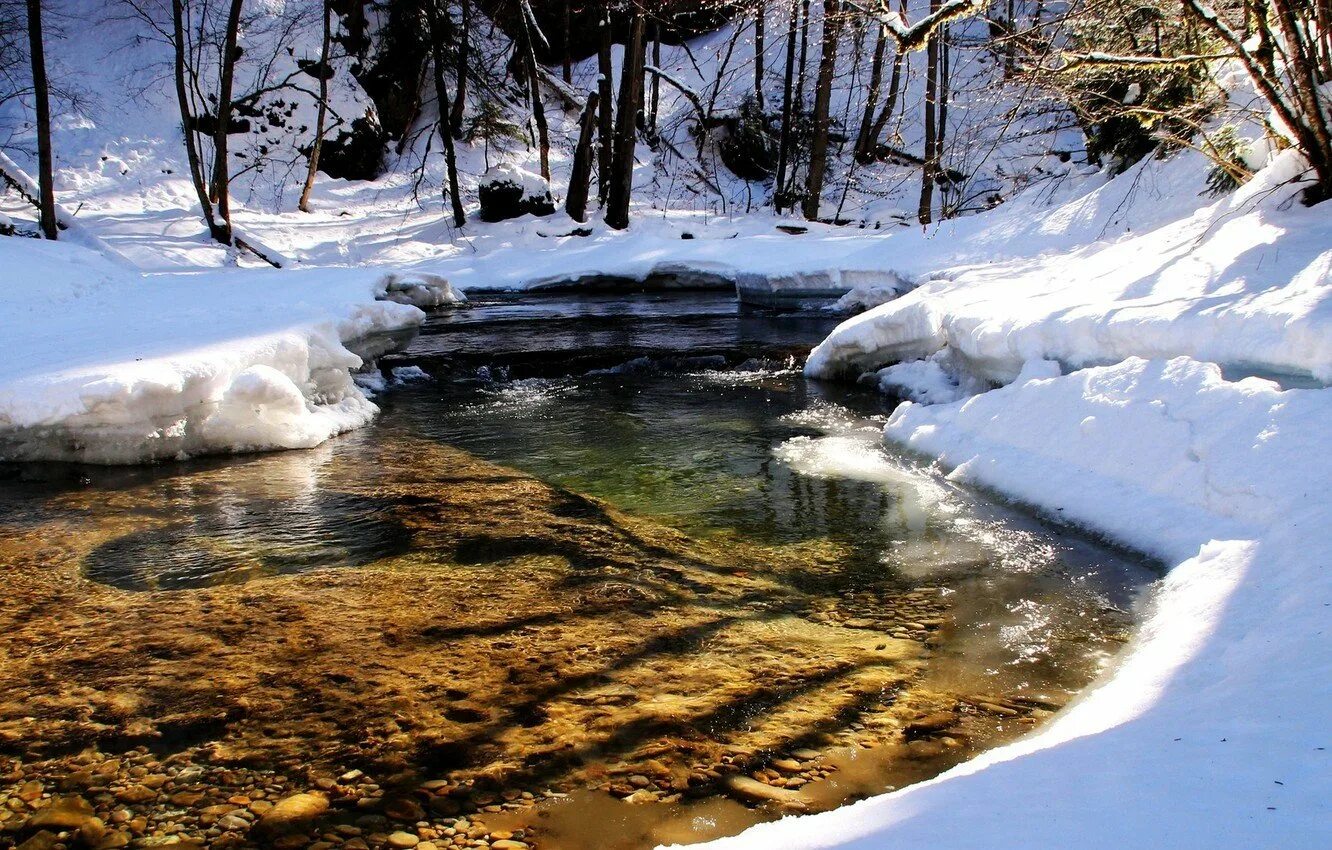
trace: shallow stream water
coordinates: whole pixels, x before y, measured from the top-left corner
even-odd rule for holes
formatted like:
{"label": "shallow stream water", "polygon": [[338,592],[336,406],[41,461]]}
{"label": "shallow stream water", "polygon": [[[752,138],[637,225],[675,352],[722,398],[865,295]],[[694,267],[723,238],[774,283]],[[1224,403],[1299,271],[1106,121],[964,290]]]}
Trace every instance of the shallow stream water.
{"label": "shallow stream water", "polygon": [[[79,767],[125,752],[115,771],[149,758],[204,766],[183,793],[210,799],[285,793],[316,783],[334,798],[327,828],[354,826],[371,846],[404,824],[443,846],[509,839],[547,848],[636,848],[717,837],[787,812],[819,810],[932,776],[981,750],[1029,732],[1104,670],[1128,634],[1136,594],[1156,576],[1148,565],[947,481],[880,441],[890,403],[874,394],[806,381],[796,358],[832,326],[825,312],[744,313],[724,294],[494,297],[432,319],[408,350],[385,360],[380,420],[313,451],[125,470],[16,466],[0,482],[0,552],[13,566],[39,551],[50,581],[29,578],[32,600],[4,650],[38,686],[0,706],[0,751],[14,754],[7,776],[64,787]],[[222,844],[228,830],[157,800],[144,802],[147,832],[176,817],[184,833]],[[86,598],[57,603],[86,613],[60,626],[66,642],[38,623],[53,595],[74,598],[87,578]],[[113,800],[134,778],[114,776],[101,789]],[[80,628],[99,635],[70,656]]]}

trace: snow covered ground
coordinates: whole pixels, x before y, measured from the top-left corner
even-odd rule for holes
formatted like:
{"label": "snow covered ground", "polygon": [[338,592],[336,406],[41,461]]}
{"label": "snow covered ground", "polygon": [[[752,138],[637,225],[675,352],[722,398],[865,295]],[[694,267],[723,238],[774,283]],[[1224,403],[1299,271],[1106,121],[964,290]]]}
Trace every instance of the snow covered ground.
{"label": "snow covered ground", "polygon": [[19,238],[0,239],[4,284],[0,297],[0,332],[7,362],[0,376],[0,457],[122,463],[206,453],[309,447],[370,420],[377,409],[352,382],[350,371],[363,365],[349,345],[373,352],[375,336],[412,331],[426,314],[414,306],[378,299],[391,284],[402,293],[404,279],[388,280],[382,272],[341,269],[290,271],[234,269],[189,273],[142,274],[79,246]]}

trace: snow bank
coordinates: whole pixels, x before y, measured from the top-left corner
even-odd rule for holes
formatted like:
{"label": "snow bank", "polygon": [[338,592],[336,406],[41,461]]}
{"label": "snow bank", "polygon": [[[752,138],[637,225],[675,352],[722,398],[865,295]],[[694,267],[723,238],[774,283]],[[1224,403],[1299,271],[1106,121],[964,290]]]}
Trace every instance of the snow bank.
{"label": "snow bank", "polygon": [[1332,581],[1325,562],[1332,543],[1332,505],[1324,498],[1332,471],[1325,435],[1332,418],[1332,389],[1286,390],[1257,377],[1228,383],[1217,366],[1186,359],[1134,360],[1057,377],[1038,361],[1012,385],[952,405],[903,405],[886,426],[887,437],[942,461],[954,479],[985,485],[1174,563],[1158,588],[1143,626],[1112,675],[1036,735],[988,753],[931,781],[821,815],[783,820],[705,846],[715,850],[913,847],[983,848],[1034,847],[1310,848],[1331,846],[1332,653],[1326,636]]}
{"label": "snow bank", "polygon": [[[806,370],[812,376],[830,377],[930,355],[947,347],[977,376],[1000,383],[1011,381],[1029,358],[1048,358],[1072,368],[1117,362],[1129,356],[1166,357],[1185,355],[1245,369],[1311,376],[1320,381],[1332,380],[1332,220],[1322,208],[1301,208],[1283,184],[1298,173],[1301,163],[1290,151],[1241,190],[1186,217],[1115,241],[1097,242],[1067,252],[991,264],[956,267],[906,295],[845,322],[810,356]],[[1068,216],[1068,206],[1052,212],[1052,217]]]}
{"label": "snow bank", "polygon": [[5,340],[7,367],[0,379],[0,458],[125,463],[211,453],[307,447],[369,422],[377,410],[351,380],[350,372],[364,364],[351,348],[375,349],[359,341],[411,331],[425,315],[417,308],[385,300],[390,281],[377,272],[348,270],[288,271],[239,270],[151,275],[136,274],[96,253],[75,246],[24,239],[2,239],[0,249],[0,337]]}

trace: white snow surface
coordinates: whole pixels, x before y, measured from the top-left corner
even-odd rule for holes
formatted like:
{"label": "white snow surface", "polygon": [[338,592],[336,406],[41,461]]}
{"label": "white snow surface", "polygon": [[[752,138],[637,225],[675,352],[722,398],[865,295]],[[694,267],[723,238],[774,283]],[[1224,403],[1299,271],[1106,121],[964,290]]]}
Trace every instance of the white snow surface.
{"label": "white snow surface", "polygon": [[351,380],[350,372],[364,364],[346,345],[373,335],[411,330],[425,316],[418,308],[385,300],[386,276],[367,270],[213,270],[197,273],[139,274],[79,246],[10,237],[0,241],[0,333],[5,342],[6,366],[0,374],[0,458],[126,463],[208,453],[308,447],[369,421],[377,410]]}
{"label": "white snow surface", "polygon": [[1318,848],[1332,846],[1332,650],[1327,635],[1332,586],[1325,555],[1332,544],[1332,506],[1325,497],[1332,465],[1325,443],[1332,410],[1332,388],[1283,390],[1262,378],[1226,381],[1217,366],[1189,359],[1129,360],[1053,378],[1046,362],[1036,361],[1010,385],[949,405],[900,407],[886,426],[887,438],[939,461],[951,478],[985,486],[1160,557],[1173,566],[1155,591],[1141,629],[1111,674],[1037,734],[983,755],[932,780],[827,813],[759,825],[736,837],[701,845],[713,850],[919,847],[976,848]]}
{"label": "white snow surface", "polygon": [[[1043,252],[1007,262],[973,262],[947,269],[908,294],[846,321],[810,355],[806,372],[825,378],[952,349],[974,374],[999,383],[1011,381],[1029,358],[1047,358],[1072,368],[1117,362],[1128,356],[1165,357],[1185,355],[1247,369],[1332,379],[1332,220],[1322,208],[1302,208],[1286,183],[1299,173],[1301,162],[1289,151],[1236,193],[1173,221],[1158,222],[1114,240],[1095,241],[1061,252]],[[1048,211],[1044,218],[1058,220],[1084,212],[1090,205],[1079,201]],[[1012,216],[997,216],[998,223],[1016,224]],[[1014,234],[1030,244],[1031,234]]]}

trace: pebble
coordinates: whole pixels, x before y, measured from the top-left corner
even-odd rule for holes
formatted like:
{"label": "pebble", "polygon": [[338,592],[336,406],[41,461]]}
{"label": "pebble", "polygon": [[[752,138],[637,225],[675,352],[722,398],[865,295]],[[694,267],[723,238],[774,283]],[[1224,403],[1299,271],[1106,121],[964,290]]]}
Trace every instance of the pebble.
{"label": "pebble", "polygon": [[420,843],[420,839],[414,834],[403,831],[397,831],[392,833],[387,837],[386,842],[388,846],[397,850],[406,850],[417,847]]}
{"label": "pebble", "polygon": [[510,839],[501,839],[490,843],[491,850],[527,850],[529,845],[521,841]]}
{"label": "pebble", "polygon": [[308,793],[295,794],[282,799],[260,818],[259,825],[264,830],[279,830],[308,821],[324,813],[329,807],[328,798],[322,794]]}

